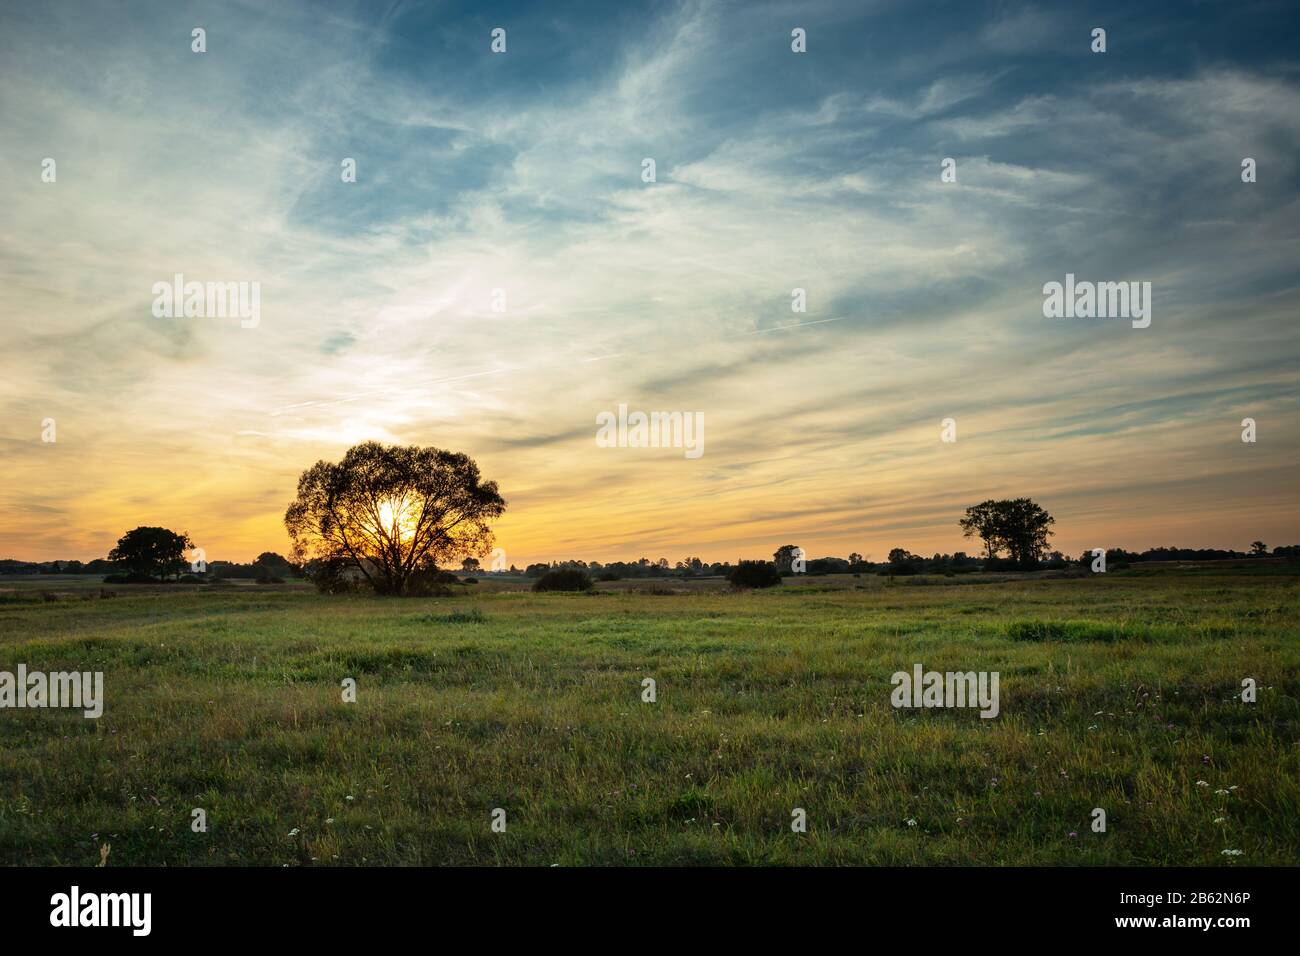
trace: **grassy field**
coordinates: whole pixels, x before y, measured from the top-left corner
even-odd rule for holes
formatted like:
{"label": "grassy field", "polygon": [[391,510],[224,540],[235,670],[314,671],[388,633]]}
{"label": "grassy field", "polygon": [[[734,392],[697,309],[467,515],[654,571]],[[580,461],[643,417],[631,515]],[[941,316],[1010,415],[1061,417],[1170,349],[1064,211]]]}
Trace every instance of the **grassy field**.
{"label": "grassy field", "polygon": [[[0,710],[0,864],[97,864],[109,844],[108,865],[639,864],[1295,864],[1300,858],[1300,576],[1275,567],[1267,572],[1118,572],[1085,578],[823,579],[758,593],[730,593],[717,584],[664,594],[665,584],[618,582],[589,595],[537,595],[486,582],[450,599],[323,598],[305,587],[144,588],[38,580],[0,582],[0,670],[103,670],[106,706],[98,721],[64,710]],[[983,721],[974,710],[894,710],[889,676],[918,662],[927,669],[1001,672],[1001,715]],[[1259,681],[1258,703],[1238,699],[1244,677]],[[1089,829],[1093,807],[1107,810],[1107,833]],[[807,833],[790,832],[794,807],[807,810]],[[357,703],[341,701],[341,680],[357,679]],[[208,833],[191,832],[192,809],[206,810]],[[644,677],[657,681],[657,703],[641,702]],[[491,832],[492,809],[506,810],[506,833]]]}

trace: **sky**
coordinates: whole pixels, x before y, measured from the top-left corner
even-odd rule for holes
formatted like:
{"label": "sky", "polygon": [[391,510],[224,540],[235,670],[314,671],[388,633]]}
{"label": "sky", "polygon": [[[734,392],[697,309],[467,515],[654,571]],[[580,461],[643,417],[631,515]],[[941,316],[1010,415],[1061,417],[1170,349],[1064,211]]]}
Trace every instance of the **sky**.
{"label": "sky", "polygon": [[[709,561],[766,556],[788,542],[815,556],[980,550],[956,525],[967,506],[988,498],[1031,496],[1057,518],[1054,548],[1233,547],[1300,543],[1300,50],[1293,43],[1294,9],[1282,2],[1100,3],[344,3],[11,2],[0,10],[0,558],[102,558],[125,531],[142,523],[186,531],[211,561],[289,551],[282,519],[303,469],[367,439],[468,452],[509,503],[495,533],[510,562],[700,557]],[[1151,319],[1045,317],[1044,284],[1078,280],[1151,283]],[[619,407],[703,416],[704,449],[600,447],[596,418]],[[157,316],[155,282],[258,283],[257,324],[234,315]],[[1245,157],[1256,160],[1256,182],[1241,181]],[[791,51],[794,29],[806,31],[806,53]]]}

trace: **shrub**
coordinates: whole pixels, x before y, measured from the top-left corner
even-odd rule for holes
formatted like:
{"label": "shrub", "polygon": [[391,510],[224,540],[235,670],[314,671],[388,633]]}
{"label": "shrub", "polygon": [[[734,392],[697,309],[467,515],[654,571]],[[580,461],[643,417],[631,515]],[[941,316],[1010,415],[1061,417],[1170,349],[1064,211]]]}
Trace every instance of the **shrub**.
{"label": "shrub", "polygon": [[583,592],[592,590],[593,583],[587,574],[577,569],[555,569],[547,572],[533,584],[533,590],[537,592],[552,591]]}
{"label": "shrub", "polygon": [[450,572],[433,569],[425,569],[414,572],[407,580],[405,592],[407,596],[416,597],[449,597],[456,593],[447,585],[459,583],[457,577]]}
{"label": "shrub", "polygon": [[467,585],[473,585],[478,583],[477,579],[473,577],[467,577],[462,579],[461,583]]}
{"label": "shrub", "polygon": [[304,573],[320,593],[327,594],[346,593],[355,590],[356,585],[347,573],[348,563],[339,559],[312,560],[304,569]]}
{"label": "shrub", "polygon": [[732,586],[738,588],[765,588],[781,584],[781,574],[773,562],[758,560],[742,560],[732,569],[727,579]]}

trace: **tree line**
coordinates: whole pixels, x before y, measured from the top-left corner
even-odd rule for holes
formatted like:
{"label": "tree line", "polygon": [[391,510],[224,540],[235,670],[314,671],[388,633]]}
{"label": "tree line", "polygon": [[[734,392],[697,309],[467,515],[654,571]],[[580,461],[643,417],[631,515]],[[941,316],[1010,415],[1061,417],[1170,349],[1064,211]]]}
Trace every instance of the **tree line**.
{"label": "tree line", "polygon": [[[968,507],[957,523],[964,536],[981,542],[977,555],[959,551],[923,557],[899,546],[878,562],[858,553],[810,558],[796,545],[782,545],[771,560],[708,561],[689,556],[672,564],[665,558],[610,562],[569,560],[483,571],[480,561],[494,543],[490,524],[507,510],[495,482],[484,480],[476,463],[467,455],[439,449],[365,442],[348,450],[339,462],[320,461],[303,472],[283,521],[294,547],[289,557],[266,551],[248,565],[216,560],[201,568],[187,556],[195,547],[187,534],[160,527],[139,527],[127,532],[105,558],[85,563],[0,561],[0,573],[103,573],[124,582],[250,578],[271,583],[302,574],[327,593],[363,587],[377,594],[427,593],[457,578],[447,569],[459,560],[462,573],[492,573],[569,582],[631,578],[721,576],[741,586],[769,586],[792,574],[872,573],[894,575],[1064,568],[1093,560],[1090,552],[1074,558],[1049,548],[1055,519],[1032,498],[990,499]],[[1138,554],[1111,548],[1107,553],[1108,569],[1150,560],[1205,560],[1267,556],[1267,545],[1256,540],[1249,554],[1217,549],[1154,548]],[[1273,557],[1300,557],[1300,545],[1272,549]]]}

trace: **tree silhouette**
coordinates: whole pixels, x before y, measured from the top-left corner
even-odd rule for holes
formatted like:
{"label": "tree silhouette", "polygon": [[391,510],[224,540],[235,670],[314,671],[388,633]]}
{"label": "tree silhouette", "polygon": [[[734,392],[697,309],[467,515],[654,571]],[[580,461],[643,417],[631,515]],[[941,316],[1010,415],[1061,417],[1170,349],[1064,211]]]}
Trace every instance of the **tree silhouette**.
{"label": "tree silhouette", "polygon": [[300,476],[296,500],[286,509],[285,524],[294,545],[294,560],[302,565],[311,559],[354,567],[381,594],[403,595],[413,575],[453,556],[486,552],[493,542],[489,522],[502,514],[506,506],[494,482],[482,482],[477,464],[465,454],[414,446],[389,446],[368,442],[350,448],[339,463],[319,461]]}
{"label": "tree silhouette", "polygon": [[166,528],[141,526],[127,532],[108,555],[108,560],[125,566],[129,574],[142,577],[157,576],[164,579],[169,574],[179,575],[188,565],[184,553],[195,546],[186,533],[175,533]]}
{"label": "tree silhouette", "polygon": [[1019,566],[1028,567],[1035,565],[1046,549],[1055,519],[1035,502],[1028,498],[988,500],[968,508],[965,517],[958,522],[965,536],[970,537],[977,534],[984,542],[987,558],[992,560],[1004,549]]}
{"label": "tree silhouette", "polygon": [[784,545],[779,547],[775,553],[773,562],[782,575],[788,575],[793,573],[793,563],[797,555],[800,551],[799,547],[794,545]]}

